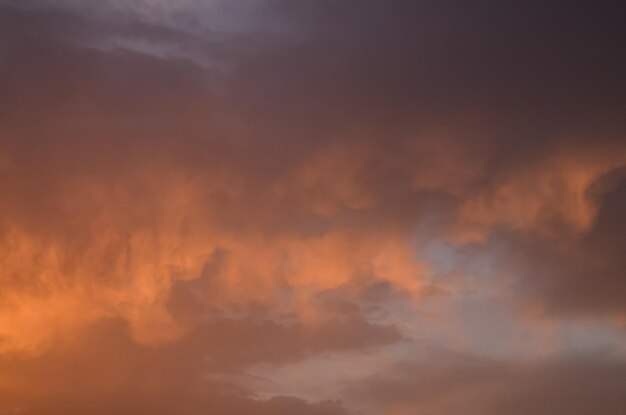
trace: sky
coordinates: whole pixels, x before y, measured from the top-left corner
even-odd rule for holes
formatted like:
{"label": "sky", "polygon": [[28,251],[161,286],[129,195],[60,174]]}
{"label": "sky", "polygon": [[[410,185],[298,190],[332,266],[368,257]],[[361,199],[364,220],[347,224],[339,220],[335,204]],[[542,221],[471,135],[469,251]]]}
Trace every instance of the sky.
{"label": "sky", "polygon": [[502,415],[626,414],[626,56],[621,35],[626,14],[618,4],[568,1],[405,0],[0,0],[0,415]]}

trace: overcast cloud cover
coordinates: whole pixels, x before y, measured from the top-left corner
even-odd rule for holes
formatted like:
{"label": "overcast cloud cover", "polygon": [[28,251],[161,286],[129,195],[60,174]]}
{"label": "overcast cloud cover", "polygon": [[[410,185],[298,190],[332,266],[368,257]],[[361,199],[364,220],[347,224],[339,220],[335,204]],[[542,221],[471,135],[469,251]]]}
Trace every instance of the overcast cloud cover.
{"label": "overcast cloud cover", "polygon": [[626,81],[626,52],[620,35],[625,16],[618,6],[573,2],[318,0],[112,0],[108,1],[36,0],[0,2],[0,414],[96,414],[369,415],[626,414]]}

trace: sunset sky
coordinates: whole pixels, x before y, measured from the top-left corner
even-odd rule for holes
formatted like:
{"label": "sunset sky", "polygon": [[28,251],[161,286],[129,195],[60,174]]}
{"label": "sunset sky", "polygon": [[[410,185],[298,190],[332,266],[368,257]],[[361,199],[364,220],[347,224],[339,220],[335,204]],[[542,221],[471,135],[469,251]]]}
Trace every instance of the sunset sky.
{"label": "sunset sky", "polygon": [[623,39],[625,12],[611,2],[451,0],[0,0],[0,415],[626,415],[626,49]]}

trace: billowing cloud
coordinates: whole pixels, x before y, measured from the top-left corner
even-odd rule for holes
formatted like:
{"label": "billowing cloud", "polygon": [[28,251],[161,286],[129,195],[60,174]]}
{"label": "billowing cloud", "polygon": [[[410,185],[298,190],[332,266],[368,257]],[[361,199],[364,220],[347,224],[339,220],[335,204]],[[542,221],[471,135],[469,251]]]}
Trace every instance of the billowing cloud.
{"label": "billowing cloud", "polygon": [[[586,354],[581,358],[530,356],[531,363],[520,363],[493,332],[506,326],[562,329],[584,321],[608,328],[605,347],[617,350],[626,310],[622,235],[626,162],[624,60],[616,34],[622,21],[618,14],[575,5],[509,5],[480,2],[279,1],[254,2],[142,1],[116,2],[37,1],[27,5],[4,1],[0,6],[0,375],[0,410],[29,413],[277,413],[346,414],[351,408],[337,401],[290,396],[260,397],[245,381],[227,385],[224,380],[248,376],[251,365],[279,366],[332,355],[335,360],[384,349],[393,354],[431,333],[447,349],[470,343],[483,352],[479,357],[445,357],[451,367],[395,368],[389,379],[374,376],[344,390],[340,398],[369,397],[370,412],[465,410],[469,414],[535,410],[522,402],[543,402],[549,413],[575,413],[561,394],[549,392],[564,378],[572,392],[582,391],[587,372],[610,391],[617,390],[623,360]],[[505,317],[474,331],[477,302]],[[618,413],[625,403],[611,394],[609,413]],[[598,386],[577,409],[601,400]],[[449,334],[452,320],[467,323],[454,337]],[[476,389],[461,390],[463,381],[476,381]],[[54,382],[66,372],[76,373],[65,382]],[[496,364],[484,356],[499,352]]]}

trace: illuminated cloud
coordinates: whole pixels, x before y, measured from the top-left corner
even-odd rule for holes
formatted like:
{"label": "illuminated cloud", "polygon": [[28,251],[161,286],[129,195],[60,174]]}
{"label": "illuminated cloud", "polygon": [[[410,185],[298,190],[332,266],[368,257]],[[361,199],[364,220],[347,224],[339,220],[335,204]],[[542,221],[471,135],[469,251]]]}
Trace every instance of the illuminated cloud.
{"label": "illuminated cloud", "polygon": [[[622,413],[623,337],[626,308],[624,233],[626,146],[624,63],[614,31],[622,22],[618,15],[576,5],[510,6],[485,2],[275,1],[207,2],[191,1],[45,1],[0,3],[0,347],[0,413],[197,413],[345,415],[361,409],[365,414],[537,412],[536,403],[555,415],[606,404],[606,414]],[[420,347],[425,342],[445,352],[429,363]],[[576,405],[553,388],[562,383],[581,398]],[[335,362],[324,376],[310,362]],[[361,370],[363,353],[381,374]],[[318,391],[338,390],[331,397],[304,391],[303,383]],[[586,377],[598,381],[588,389]]]}

